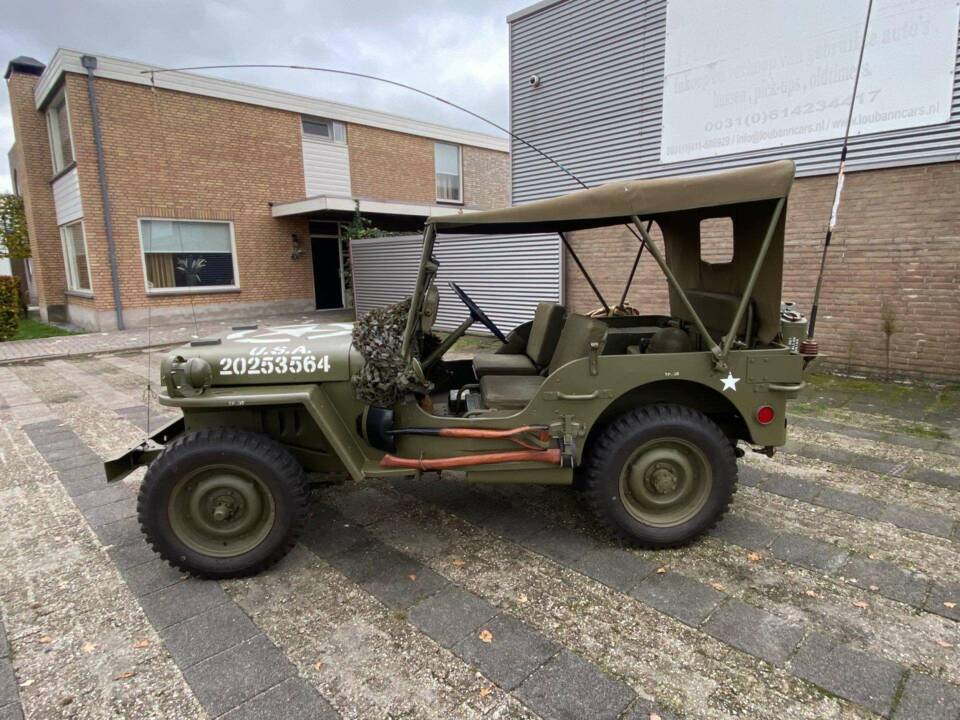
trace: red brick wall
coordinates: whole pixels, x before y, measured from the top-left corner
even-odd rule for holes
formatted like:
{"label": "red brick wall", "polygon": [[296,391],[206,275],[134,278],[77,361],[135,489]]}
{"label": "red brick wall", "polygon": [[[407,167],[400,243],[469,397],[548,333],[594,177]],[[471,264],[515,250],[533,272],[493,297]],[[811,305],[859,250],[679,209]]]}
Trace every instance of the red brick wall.
{"label": "red brick wall", "polygon": [[13,72],[7,82],[14,131],[20,156],[18,175],[18,181],[24,201],[31,245],[31,254],[35,260],[33,266],[39,304],[44,318],[59,321],[66,320],[64,306],[66,284],[60,237],[56,220],[51,184],[53,169],[45,117],[34,110],[33,89],[37,80],[37,76]]}
{"label": "red brick wall", "polygon": [[508,153],[469,146],[463,146],[462,153],[464,201],[467,206],[485,209],[505,207],[510,205],[510,159]]}
{"label": "red brick wall", "polygon": [[[882,374],[886,372],[884,306],[889,307],[895,328],[891,340],[890,366],[894,375],[935,380],[957,380],[960,372],[960,162],[848,173],[839,218],[828,261],[816,334],[823,355],[822,366],[855,373]],[[797,180],[788,206],[783,299],[796,301],[808,313],[816,280],[825,227],[832,204],[835,180],[831,175]],[[610,303],[617,301],[635,255],[638,242],[623,228],[572,234],[571,243]],[[652,258],[644,254],[628,301],[643,312],[661,312],[667,309],[666,283]],[[577,311],[592,310],[600,305],[571,260],[566,263],[567,302]],[[654,225],[653,234],[662,249],[662,240]]]}
{"label": "red brick wall", "polygon": [[[122,298],[125,308],[191,304],[190,296],[147,296],[139,242],[138,217],[231,220],[234,225],[240,292],[193,295],[193,303],[262,302],[313,298],[312,269],[305,221],[280,222],[270,216],[268,202],[303,198],[304,188],[299,117],[294,113],[97,78],[97,88]],[[68,73],[66,77],[85,217],[84,223],[94,276],[96,307],[102,311],[113,308],[104,224],[85,77]],[[290,259],[291,232],[298,233],[307,252],[298,262]]]}

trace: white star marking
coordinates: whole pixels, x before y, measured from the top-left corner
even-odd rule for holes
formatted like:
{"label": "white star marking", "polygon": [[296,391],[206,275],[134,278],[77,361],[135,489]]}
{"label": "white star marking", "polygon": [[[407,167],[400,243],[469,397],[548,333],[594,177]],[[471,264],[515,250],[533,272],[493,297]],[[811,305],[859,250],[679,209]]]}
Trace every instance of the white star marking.
{"label": "white star marking", "polygon": [[730,390],[736,391],[736,385],[740,380],[740,378],[737,378],[732,375],[731,371],[726,378],[722,378],[721,381],[723,384],[723,391]]}

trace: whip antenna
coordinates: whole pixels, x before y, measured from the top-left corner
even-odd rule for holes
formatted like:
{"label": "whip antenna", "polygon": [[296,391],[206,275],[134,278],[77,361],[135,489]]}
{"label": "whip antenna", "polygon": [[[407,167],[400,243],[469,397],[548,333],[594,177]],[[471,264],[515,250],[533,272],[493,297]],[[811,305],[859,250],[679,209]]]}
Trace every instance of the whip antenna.
{"label": "whip antenna", "polygon": [[[848,142],[857,94],[872,8],[873,0],[868,0],[866,16],[862,35],[854,80],[853,91],[844,134],[836,182],[834,198],[827,230],[825,236],[817,281],[810,314],[807,337],[807,341],[813,341],[826,262],[834,228],[836,226],[840,201],[844,183],[845,165],[848,149]],[[811,349],[815,349],[815,345]]]}

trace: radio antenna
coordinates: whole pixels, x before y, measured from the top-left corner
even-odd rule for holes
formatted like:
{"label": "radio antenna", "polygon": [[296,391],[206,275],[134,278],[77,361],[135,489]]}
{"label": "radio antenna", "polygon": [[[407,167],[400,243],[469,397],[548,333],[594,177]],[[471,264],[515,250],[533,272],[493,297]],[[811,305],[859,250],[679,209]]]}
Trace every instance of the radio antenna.
{"label": "radio antenna", "polygon": [[[591,187],[563,164],[542,149],[518,134],[478,113],[447,99],[411,85],[394,80],[370,74],[328,67],[287,64],[273,64],[247,63],[245,64],[225,64],[168,68],[160,68],[140,71],[141,74],[150,76],[151,85],[155,87],[155,76],[162,73],[230,69],[284,69],[328,73],[370,80],[401,88],[426,97],[465,113],[489,125],[529,148],[554,165],[584,189]],[[645,244],[644,239],[632,225],[624,223],[624,227],[641,243],[619,307],[623,307],[627,292],[631,284]]]}
{"label": "radio antenna", "polygon": [[816,345],[813,341],[826,263],[834,229],[837,222],[839,208],[844,182],[845,166],[848,150],[848,143],[860,77],[872,8],[873,0],[868,0],[866,16],[860,46],[851,99],[842,145],[835,189],[835,193],[827,230],[825,236],[816,286],[811,309],[807,335],[808,350],[816,352]]}
{"label": "radio antenna", "polygon": [[152,85],[156,74],[189,71],[231,69],[287,69],[329,73],[371,80],[401,88],[424,96],[463,112],[491,126],[533,150],[558,168],[582,187],[586,189],[588,185],[560,162],[543,150],[519,135],[480,114],[449,100],[408,84],[378,76],[335,68],[285,64],[228,64],[156,69],[140,71],[140,74],[150,75]]}

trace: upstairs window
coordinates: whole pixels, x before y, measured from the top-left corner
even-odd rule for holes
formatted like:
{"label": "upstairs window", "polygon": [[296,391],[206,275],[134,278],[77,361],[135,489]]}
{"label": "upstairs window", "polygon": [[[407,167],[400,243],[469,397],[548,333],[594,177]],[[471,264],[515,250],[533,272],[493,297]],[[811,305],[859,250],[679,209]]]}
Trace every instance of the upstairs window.
{"label": "upstairs window", "polygon": [[345,126],[342,122],[309,116],[302,116],[302,133],[305,138],[318,139],[341,143],[346,143],[346,131]]}
{"label": "upstairs window", "polygon": [[461,174],[461,149],[459,145],[437,142],[435,148],[436,197],[439,202],[462,202]]}
{"label": "upstairs window", "polygon": [[219,289],[233,289],[237,286],[232,222],[141,219],[140,224],[145,272],[148,291],[158,293],[201,292]]}
{"label": "upstairs window", "polygon": [[92,290],[85,238],[82,222],[76,222],[60,228],[65,263],[67,286],[68,290],[83,293],[90,293]]}
{"label": "upstairs window", "polygon": [[47,119],[54,173],[59,173],[72,163],[74,159],[69,119],[65,95],[62,90],[51,104],[47,111]]}

